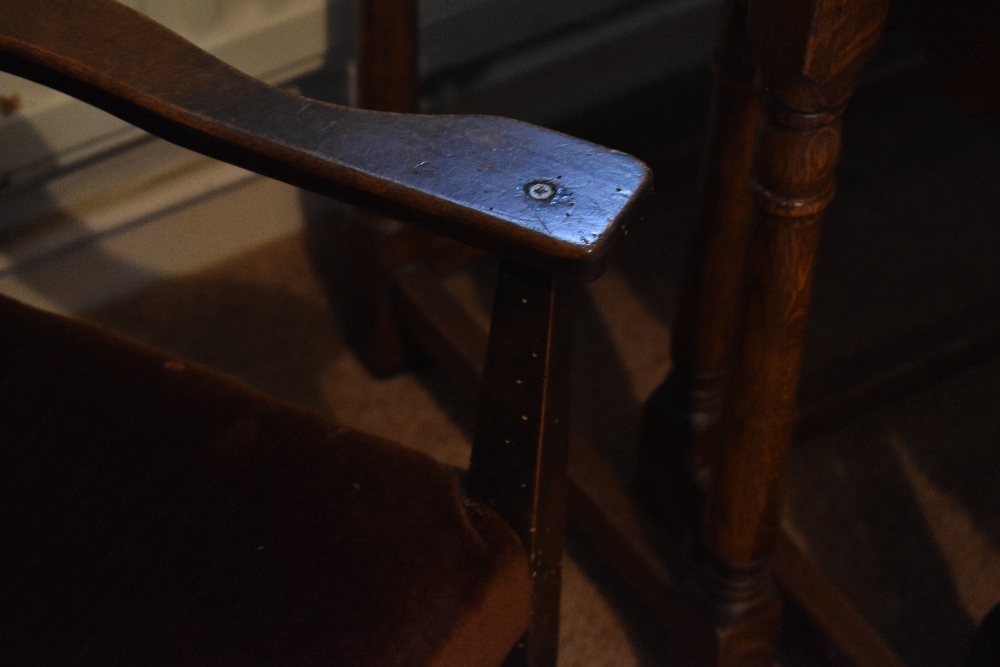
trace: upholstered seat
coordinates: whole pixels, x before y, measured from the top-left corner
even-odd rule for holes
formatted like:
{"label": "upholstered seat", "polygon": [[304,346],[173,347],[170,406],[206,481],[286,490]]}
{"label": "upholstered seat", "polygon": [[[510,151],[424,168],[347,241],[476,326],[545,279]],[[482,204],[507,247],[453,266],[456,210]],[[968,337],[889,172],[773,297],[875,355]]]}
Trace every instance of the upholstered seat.
{"label": "upholstered seat", "polygon": [[0,662],[12,665],[496,665],[527,627],[531,592],[525,552],[515,533],[494,512],[461,497],[454,471],[422,454],[326,421],[214,373],[83,324],[0,298],[0,434],[0,474],[4,511],[0,531]]}

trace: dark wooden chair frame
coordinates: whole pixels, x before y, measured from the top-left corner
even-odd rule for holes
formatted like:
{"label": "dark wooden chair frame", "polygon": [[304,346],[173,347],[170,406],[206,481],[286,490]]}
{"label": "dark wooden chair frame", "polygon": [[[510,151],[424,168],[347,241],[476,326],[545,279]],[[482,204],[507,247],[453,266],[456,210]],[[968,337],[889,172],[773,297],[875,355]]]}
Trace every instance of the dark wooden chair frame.
{"label": "dark wooden chair frame", "polygon": [[350,202],[502,255],[467,487],[468,496],[493,506],[518,534],[526,548],[534,589],[532,622],[514,663],[555,665],[567,454],[567,392],[571,278],[595,278],[651,182],[647,168],[628,156],[519,122],[487,117],[424,117],[359,110],[316,102],[263,84],[232,69],[135,12],[108,0],[13,0],[0,15],[0,68],[74,95],[163,138],[196,151],[320,193]]}

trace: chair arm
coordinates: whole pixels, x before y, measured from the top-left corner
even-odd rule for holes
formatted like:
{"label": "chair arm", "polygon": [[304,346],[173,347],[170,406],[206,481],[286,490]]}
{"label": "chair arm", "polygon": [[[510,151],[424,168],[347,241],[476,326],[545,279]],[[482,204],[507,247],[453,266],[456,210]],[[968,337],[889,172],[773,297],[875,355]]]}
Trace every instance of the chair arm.
{"label": "chair arm", "polygon": [[0,16],[0,69],[66,92],[165,139],[204,154],[319,193],[364,206],[540,268],[592,279],[601,272],[608,252],[652,183],[648,169],[635,158],[568,136],[513,120],[484,116],[410,115],[375,112],[318,102],[267,85],[237,71],[146,17],[112,0],[5,0]]}

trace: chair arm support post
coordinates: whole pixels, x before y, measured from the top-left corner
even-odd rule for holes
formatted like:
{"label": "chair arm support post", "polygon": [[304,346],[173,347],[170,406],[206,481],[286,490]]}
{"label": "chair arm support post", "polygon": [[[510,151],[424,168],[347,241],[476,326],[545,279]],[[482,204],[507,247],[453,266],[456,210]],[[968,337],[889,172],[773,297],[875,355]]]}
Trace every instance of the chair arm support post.
{"label": "chair arm support post", "polygon": [[555,667],[558,641],[559,598],[567,481],[568,441],[568,378],[572,316],[570,302],[574,286],[557,277],[511,262],[501,262],[476,424],[468,485],[468,495],[495,508],[519,534],[526,549],[533,583],[534,615],[525,641],[529,667]]}

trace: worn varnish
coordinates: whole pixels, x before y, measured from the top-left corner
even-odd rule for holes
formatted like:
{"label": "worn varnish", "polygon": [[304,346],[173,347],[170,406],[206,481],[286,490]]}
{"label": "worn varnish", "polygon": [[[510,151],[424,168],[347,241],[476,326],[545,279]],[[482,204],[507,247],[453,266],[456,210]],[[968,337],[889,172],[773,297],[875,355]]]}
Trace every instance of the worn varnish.
{"label": "worn varnish", "polygon": [[[532,607],[527,633],[506,664],[555,667],[558,641],[559,589],[567,479],[567,415],[570,292],[560,272],[587,278],[596,276],[651,183],[647,168],[629,156],[519,122],[490,117],[420,116],[348,108],[316,102],[269,87],[241,74],[135,12],[108,0],[50,0],[38,4],[13,0],[0,15],[0,68],[61,89],[175,143],[317,192],[364,205],[503,254],[486,361],[466,497],[453,503],[472,523],[496,509],[498,529],[509,537],[510,586],[497,591],[498,604],[480,595],[478,612],[487,620],[455,621],[451,630],[481,630],[491,636],[464,640],[462,632],[431,663],[400,648],[393,664],[493,664],[523,630],[528,596]],[[357,533],[377,532],[385,521],[373,520],[333,544],[350,543]],[[413,96],[371,102],[386,107],[413,108]],[[386,590],[407,595],[406,584],[389,583]],[[506,616],[512,618],[506,634],[493,631]],[[415,26],[412,15],[396,27],[403,32]],[[352,639],[369,640],[363,628],[349,632]],[[321,602],[336,607],[342,596],[328,595]],[[380,552],[389,563],[397,561],[389,546]],[[333,569],[350,583],[352,568]],[[357,616],[353,606],[336,612],[351,619]],[[379,585],[394,581],[372,572]],[[340,641],[323,626],[324,640]],[[169,423],[188,424],[187,420],[168,415]],[[416,525],[438,525],[432,516]],[[182,368],[185,363],[170,361],[166,368]],[[267,640],[266,631],[253,631],[254,637]],[[196,605],[200,595],[184,596]],[[450,535],[430,531],[447,542]],[[159,626],[144,624],[154,635]],[[118,409],[114,400],[100,403]]]}
{"label": "worn varnish", "polygon": [[[397,217],[545,268],[591,278],[598,275],[629,210],[651,181],[647,169],[633,157],[520,122],[491,117],[398,115],[323,104],[266,85],[236,71],[134,11],[104,0],[50,0],[44,3],[11,0],[0,17],[0,67],[74,95],[173,142],[275,178]],[[554,195],[540,200],[529,196],[528,189],[540,181],[551,185]]]}
{"label": "worn varnish", "polygon": [[[588,541],[591,547],[666,627],[685,628],[683,617],[677,626],[678,585],[690,578],[691,564],[680,549],[676,533],[669,534],[629,497],[614,473],[578,433],[570,433],[566,517]],[[809,557],[798,549],[789,535],[782,533],[777,542],[773,561],[776,583],[796,615],[795,623],[815,641],[815,654],[830,657],[832,665],[869,665],[884,667],[901,664],[892,651]],[[402,273],[399,280],[401,322],[411,337],[447,372],[470,402],[478,394],[487,345],[487,328],[473,319],[423,264],[413,264]]]}
{"label": "worn varnish", "polygon": [[[405,369],[413,355],[400,333],[393,291],[396,270],[427,255],[442,238],[366,209],[347,206],[335,220],[307,221],[305,239],[313,267],[331,302],[336,305],[345,341],[370,372],[378,376],[387,376]],[[416,0],[357,0],[356,65],[352,105],[371,110],[405,113],[417,113],[419,84],[417,65],[418,29]]]}
{"label": "worn varnish", "polygon": [[[794,421],[804,327],[821,216],[834,194],[834,173],[840,149],[840,118],[861,71],[880,39],[887,9],[887,1],[812,0],[749,0],[744,11],[739,2],[731,3],[722,43],[713,123],[706,158],[698,240],[688,270],[673,352],[676,367],[648,406],[643,454],[663,475],[660,487],[650,471],[637,479],[637,491],[690,543],[689,552],[698,564],[694,576],[682,586],[675,618],[675,657],[680,665],[772,665],[782,607],[768,563],[779,537],[786,462]],[[756,70],[762,95],[754,92]],[[874,649],[868,656],[886,657]]]}
{"label": "worn varnish", "polygon": [[496,510],[516,530],[527,550],[533,587],[532,619],[523,647],[528,667],[555,667],[557,657],[561,572],[567,487],[569,394],[569,355],[572,326],[570,286],[548,274],[508,262],[501,262],[480,392],[480,407],[475,428],[468,480],[468,494]]}
{"label": "worn varnish", "polygon": [[777,537],[784,487],[786,458],[791,439],[803,337],[820,216],[834,194],[834,172],[840,149],[840,117],[863,67],[879,42],[888,3],[753,1],[749,5],[748,24],[767,101],[750,183],[754,190],[754,213],[747,253],[744,294],[728,396],[720,427],[719,458],[711,480],[704,535],[705,553],[701,586],[717,619],[725,618],[714,664],[729,664],[740,653],[755,657],[749,664],[771,665],[777,625],[773,609],[778,606],[767,563]]}

